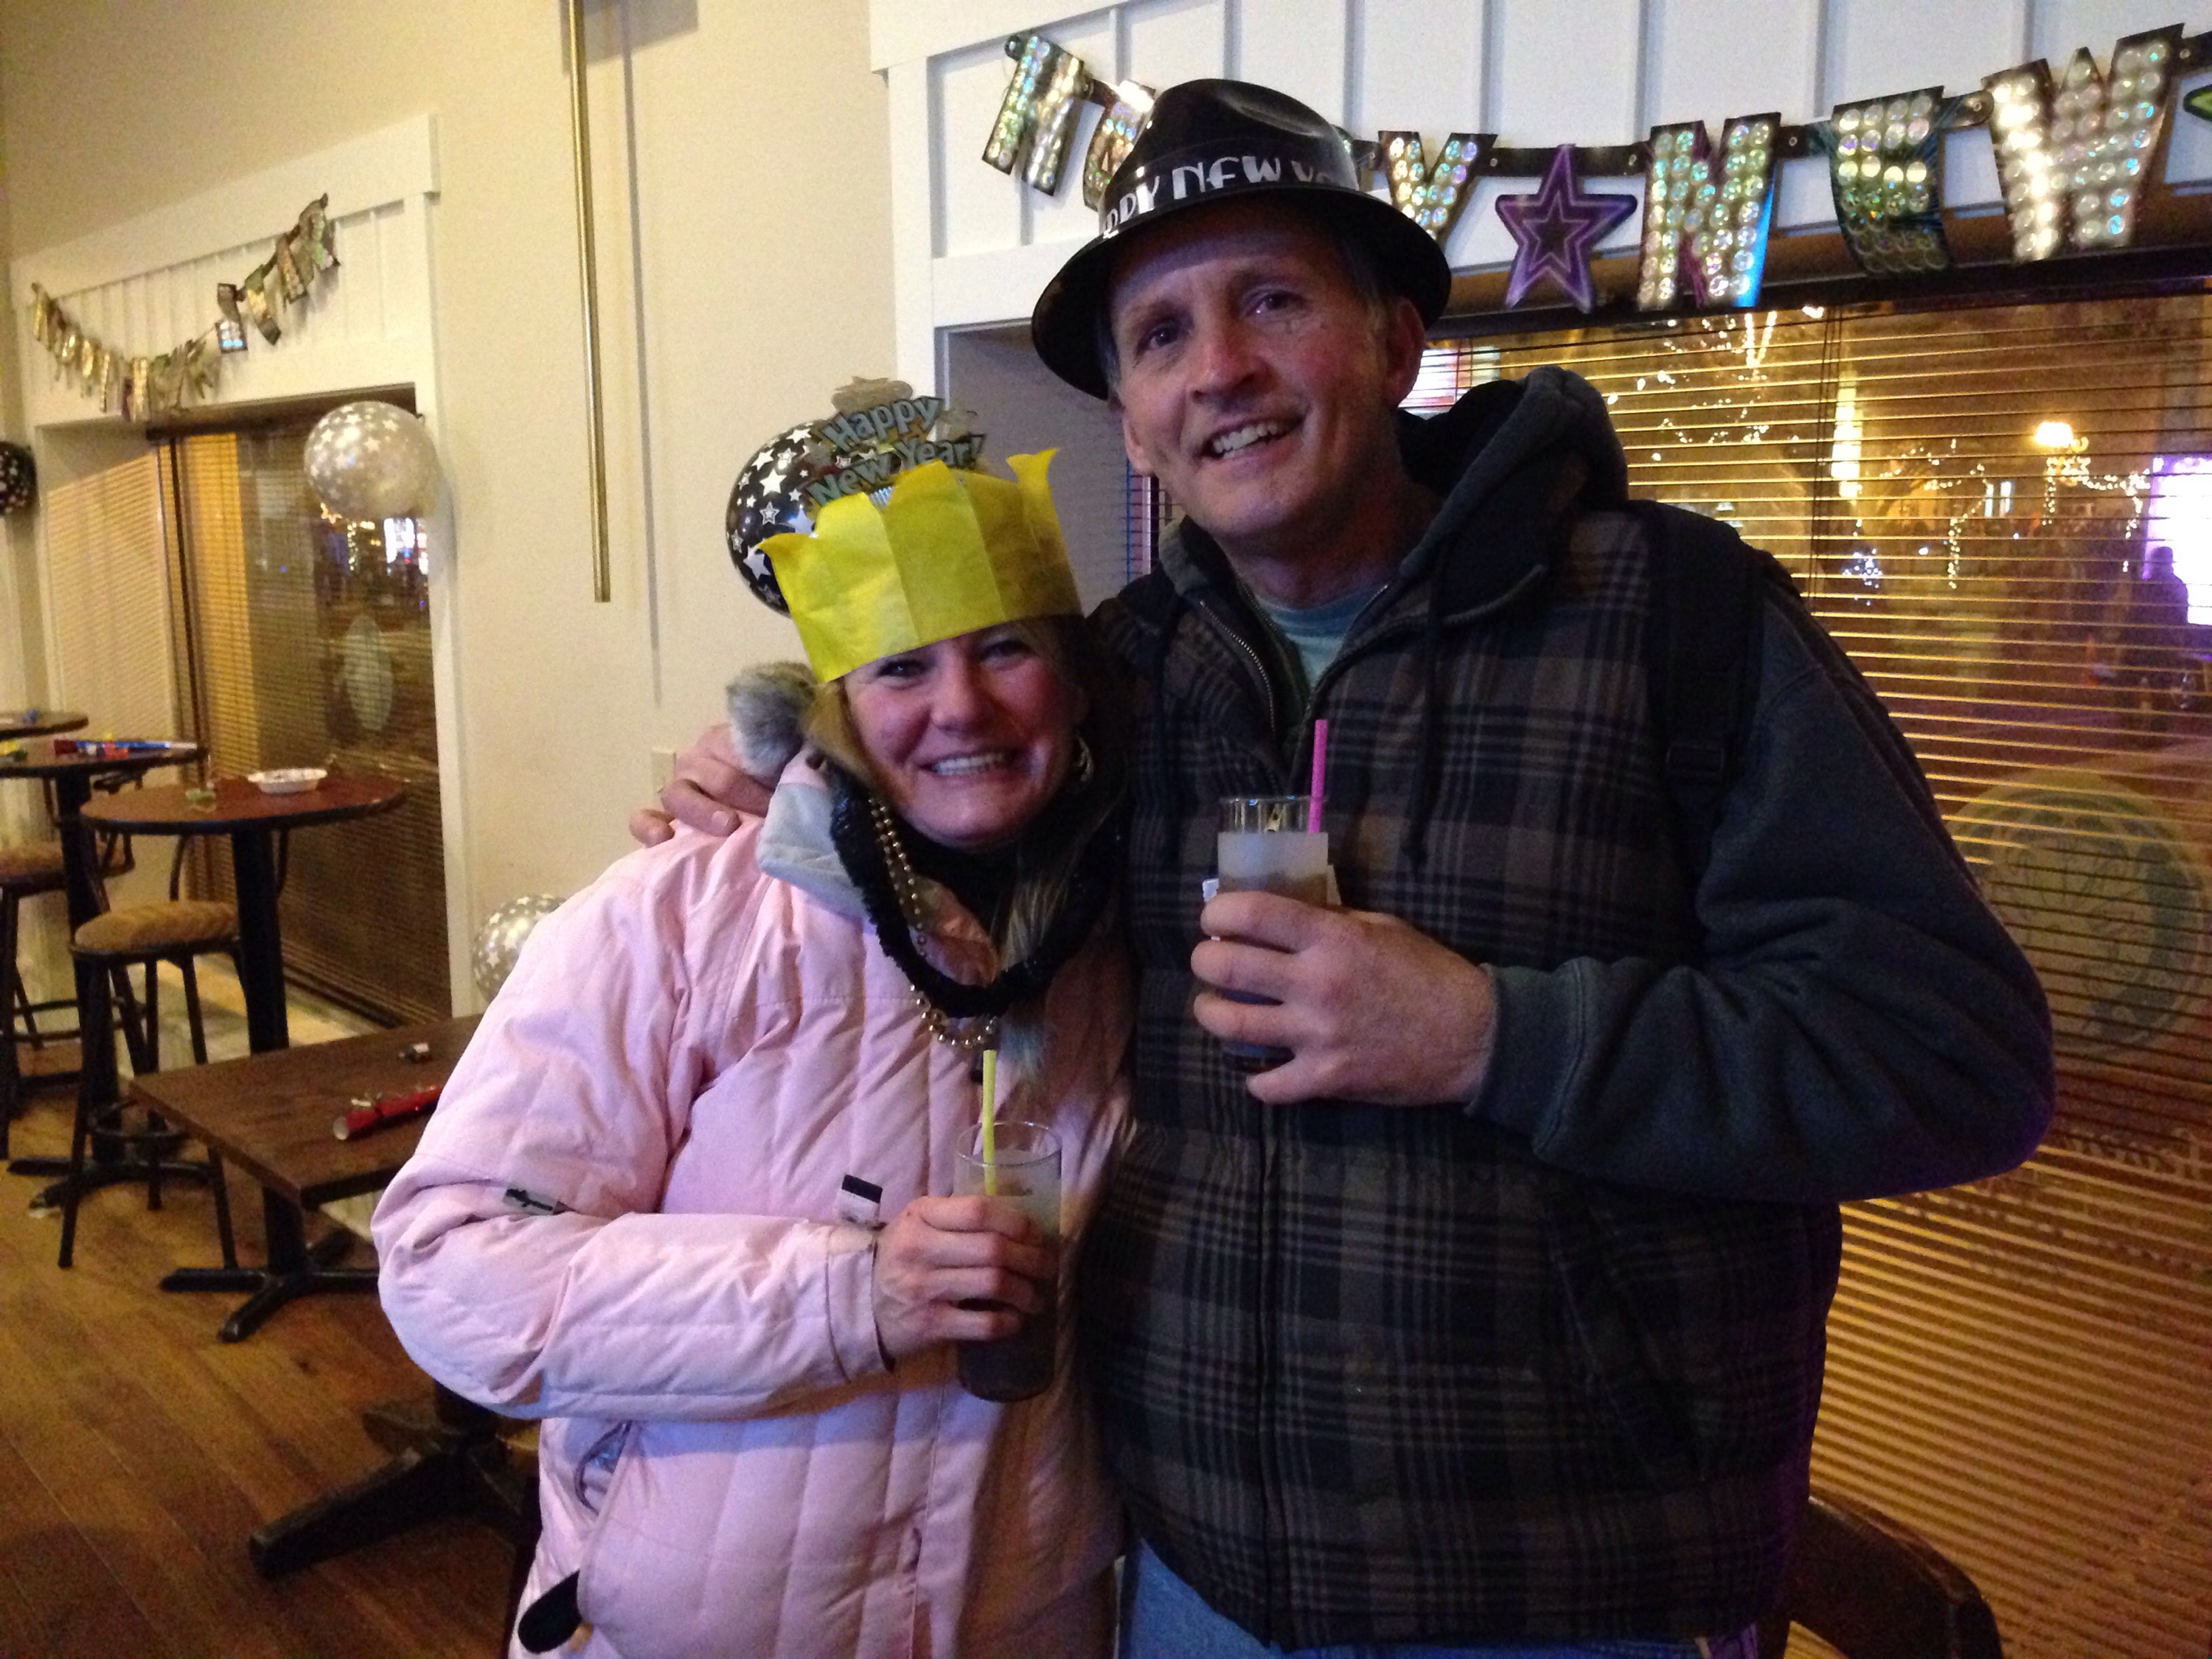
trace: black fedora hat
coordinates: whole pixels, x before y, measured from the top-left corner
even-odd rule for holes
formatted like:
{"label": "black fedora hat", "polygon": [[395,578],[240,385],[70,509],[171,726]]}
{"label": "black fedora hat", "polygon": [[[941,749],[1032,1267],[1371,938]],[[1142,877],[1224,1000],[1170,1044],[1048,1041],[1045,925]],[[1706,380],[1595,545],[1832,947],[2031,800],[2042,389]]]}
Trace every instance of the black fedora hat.
{"label": "black fedora hat", "polygon": [[1031,315],[1032,339],[1041,358],[1059,377],[1097,397],[1107,396],[1106,380],[1097,354],[1097,326],[1115,255],[1135,237],[1190,210],[1249,198],[1273,198],[1328,221],[1371,250],[1381,277],[1415,304],[1425,323],[1439,315],[1449,295],[1451,269],[1436,240],[1396,209],[1363,188],[1344,138],[1314,111],[1283,94],[1249,82],[1208,78],[1173,85],[1159,94],[1147,123],[1109,183],[1102,204],[1099,235],[1072,257],[1045,288]]}

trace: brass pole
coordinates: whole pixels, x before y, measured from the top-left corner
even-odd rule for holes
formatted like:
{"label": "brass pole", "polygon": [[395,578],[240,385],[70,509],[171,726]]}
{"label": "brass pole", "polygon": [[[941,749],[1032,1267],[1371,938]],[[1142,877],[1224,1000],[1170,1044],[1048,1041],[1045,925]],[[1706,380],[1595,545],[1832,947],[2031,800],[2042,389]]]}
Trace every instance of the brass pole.
{"label": "brass pole", "polygon": [[595,243],[586,73],[584,15],[586,0],[568,0],[568,31],[572,83],[571,113],[582,297],[583,331],[586,369],[586,411],[590,428],[589,477],[594,530],[593,591],[595,603],[610,603],[611,595],[604,416],[602,407]]}

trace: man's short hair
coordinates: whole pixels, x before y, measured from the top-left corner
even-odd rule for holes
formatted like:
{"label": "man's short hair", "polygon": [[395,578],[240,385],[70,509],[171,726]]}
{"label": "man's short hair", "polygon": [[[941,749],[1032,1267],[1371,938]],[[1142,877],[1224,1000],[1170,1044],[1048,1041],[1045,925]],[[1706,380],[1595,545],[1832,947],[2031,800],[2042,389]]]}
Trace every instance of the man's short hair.
{"label": "man's short hair", "polygon": [[[1331,215],[1305,212],[1298,206],[1285,203],[1283,211],[1303,217],[1322,233],[1334,250],[1345,276],[1379,334],[1398,290],[1383,279],[1373,247]],[[1119,352],[1112,322],[1112,287],[1108,284],[1107,303],[1099,307],[1093,319],[1097,358],[1110,398],[1118,398],[1120,386]]]}

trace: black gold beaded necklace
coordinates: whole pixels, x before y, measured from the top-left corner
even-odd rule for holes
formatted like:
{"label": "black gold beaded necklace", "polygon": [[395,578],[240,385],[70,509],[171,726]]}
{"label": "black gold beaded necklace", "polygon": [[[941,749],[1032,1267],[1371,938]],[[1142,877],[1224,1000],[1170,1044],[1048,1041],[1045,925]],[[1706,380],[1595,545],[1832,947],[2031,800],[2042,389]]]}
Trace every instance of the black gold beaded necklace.
{"label": "black gold beaded necklace", "polygon": [[1112,892],[1122,860],[1125,822],[1118,812],[1093,832],[1084,849],[1063,902],[1033,952],[982,985],[971,985],[951,977],[922,957],[915,939],[927,921],[919,881],[888,805],[840,773],[836,781],[830,828],[833,843],[885,951],[908,978],[926,1024],[935,1039],[964,1053],[996,1046],[1000,1020],[1015,1004],[1042,994],[1058,970],[1089,936]]}

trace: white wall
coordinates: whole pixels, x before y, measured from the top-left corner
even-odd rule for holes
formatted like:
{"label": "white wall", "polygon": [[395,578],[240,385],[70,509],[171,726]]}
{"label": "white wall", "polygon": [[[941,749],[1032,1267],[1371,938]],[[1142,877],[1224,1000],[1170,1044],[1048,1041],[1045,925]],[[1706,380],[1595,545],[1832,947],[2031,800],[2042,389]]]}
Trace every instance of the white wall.
{"label": "white wall", "polygon": [[[739,662],[795,648],[790,627],[752,603],[729,569],[720,529],[727,488],[746,454],[772,432],[824,407],[836,384],[891,367],[887,94],[870,69],[861,0],[593,0],[588,63],[595,146],[615,587],[612,605],[592,604],[582,363],[562,5],[451,6],[434,0],[319,0],[311,7],[216,3],[180,12],[161,0],[18,0],[0,20],[8,245],[22,267],[99,232],[426,113],[434,118],[437,193],[427,200],[438,430],[453,507],[453,634],[468,835],[450,878],[473,891],[477,912],[526,890],[573,890],[628,845],[623,819],[649,789],[652,748],[683,744],[717,710],[720,684]],[[375,266],[348,260],[326,304],[361,304]],[[29,607],[19,601],[0,682],[37,673],[16,638]],[[264,234],[274,236],[301,204],[289,201]],[[187,330],[213,319],[211,289]]]}

